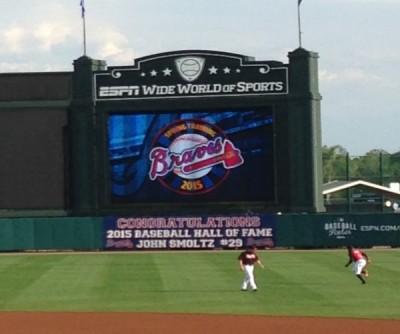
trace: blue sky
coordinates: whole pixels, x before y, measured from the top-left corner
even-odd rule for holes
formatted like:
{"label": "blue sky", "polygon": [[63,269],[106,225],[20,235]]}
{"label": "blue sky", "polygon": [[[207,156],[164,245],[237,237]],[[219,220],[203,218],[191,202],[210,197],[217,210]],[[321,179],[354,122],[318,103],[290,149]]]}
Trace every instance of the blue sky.
{"label": "blue sky", "polygon": [[[398,33],[400,29],[400,0],[303,0],[301,6],[302,46],[319,54],[319,82],[322,99],[322,136],[324,146],[342,145],[352,155],[361,155],[373,149],[382,149],[392,153],[400,151],[400,46]],[[298,47],[297,0],[211,0],[85,0],[86,14],[87,54],[93,58],[106,60],[108,65],[112,66],[133,64],[133,59],[151,54],[175,50],[196,49],[224,51],[252,56],[259,60],[275,60],[288,62],[287,54]],[[24,0],[12,1],[0,0],[1,15],[0,26],[0,72],[72,71],[72,62],[83,54],[83,39],[80,0]]]}

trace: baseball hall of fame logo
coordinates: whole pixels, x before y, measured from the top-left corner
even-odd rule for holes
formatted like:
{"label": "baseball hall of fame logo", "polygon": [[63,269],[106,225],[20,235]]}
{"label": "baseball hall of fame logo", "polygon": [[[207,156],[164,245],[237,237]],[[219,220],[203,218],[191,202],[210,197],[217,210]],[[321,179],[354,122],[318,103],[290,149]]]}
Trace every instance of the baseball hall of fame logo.
{"label": "baseball hall of fame logo", "polygon": [[152,150],[149,155],[150,163],[149,178],[153,181],[157,180],[172,191],[185,195],[202,194],[209,192],[224,182],[232,169],[242,165],[244,161],[240,152],[228,138],[224,132],[216,126],[203,120],[195,119],[177,120],[172,123],[161,131],[154,141]]}

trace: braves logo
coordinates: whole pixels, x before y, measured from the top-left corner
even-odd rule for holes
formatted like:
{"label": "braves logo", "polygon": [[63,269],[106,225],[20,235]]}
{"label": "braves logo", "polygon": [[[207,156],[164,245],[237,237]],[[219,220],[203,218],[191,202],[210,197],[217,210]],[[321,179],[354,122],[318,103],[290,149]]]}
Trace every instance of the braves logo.
{"label": "braves logo", "polygon": [[219,128],[212,124],[201,120],[189,119],[191,120],[181,120],[171,124],[159,134],[149,155],[150,164],[149,177],[151,181],[158,180],[164,185],[174,191],[183,194],[201,194],[210,191],[222,183],[228,175],[230,170],[239,166],[244,163],[241,153]]}

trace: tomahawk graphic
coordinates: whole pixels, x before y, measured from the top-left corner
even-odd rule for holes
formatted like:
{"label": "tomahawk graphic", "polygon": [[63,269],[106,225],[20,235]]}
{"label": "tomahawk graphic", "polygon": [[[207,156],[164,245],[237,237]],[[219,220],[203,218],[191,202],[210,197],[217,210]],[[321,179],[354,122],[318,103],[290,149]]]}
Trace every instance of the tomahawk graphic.
{"label": "tomahawk graphic", "polygon": [[243,159],[240,150],[236,149],[232,143],[228,140],[225,140],[223,153],[207,159],[183,166],[182,171],[185,174],[190,174],[206,168],[208,168],[218,164],[223,163],[223,166],[227,169],[231,169],[243,164]]}

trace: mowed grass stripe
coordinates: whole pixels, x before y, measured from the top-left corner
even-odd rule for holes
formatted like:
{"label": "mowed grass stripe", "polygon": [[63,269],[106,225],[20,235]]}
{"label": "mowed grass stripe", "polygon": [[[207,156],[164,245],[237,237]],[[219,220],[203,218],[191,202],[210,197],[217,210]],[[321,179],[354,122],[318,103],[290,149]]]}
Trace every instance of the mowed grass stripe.
{"label": "mowed grass stripe", "polygon": [[[399,269],[398,257],[400,253],[396,251],[387,251],[387,252],[367,250],[373,261],[369,268],[370,274],[367,285],[361,285],[349,268],[343,267],[347,260],[346,251],[327,251],[293,252],[282,258],[280,253],[270,252],[270,257],[273,265],[275,257],[281,267],[274,266],[271,272],[277,272],[279,276],[275,283],[279,285],[279,281],[285,282],[289,276],[291,281],[283,284],[288,288],[287,293],[282,293],[282,289],[273,291],[278,291],[274,296],[276,301],[275,310],[270,310],[275,314],[281,314],[288,311],[292,315],[305,315],[378,318],[387,318],[400,319],[400,312],[395,305],[399,304],[400,300],[395,287]],[[386,265],[396,269],[392,271],[390,275],[386,275],[375,263],[379,263],[380,259],[385,259]],[[393,286],[389,287],[382,279],[385,278]],[[283,300],[286,296],[287,300]]]}
{"label": "mowed grass stripe", "polygon": [[268,291],[268,298],[271,302],[265,307],[264,312],[268,314],[279,315],[283,314],[294,315],[314,315],[317,308],[322,312],[326,309],[328,314],[332,309],[336,309],[336,302],[329,294],[330,289],[329,287],[332,282],[337,282],[341,274],[337,269],[337,256],[332,256],[322,252],[317,253],[299,252],[289,252],[284,255],[279,252],[269,252],[267,265],[269,270],[269,279],[265,287]]}
{"label": "mowed grass stripe", "polygon": [[23,267],[17,267],[18,274],[23,284],[16,286],[12,283],[15,276],[13,272],[8,273],[0,278],[2,285],[14,287],[15,296],[9,296],[7,303],[4,304],[4,308],[12,310],[60,310],[91,309],[97,302],[100,295],[97,293],[96,288],[100,286],[103,287],[105,282],[103,273],[105,268],[110,267],[106,257],[82,257],[66,255],[30,256],[24,257],[24,261],[30,265]]}
{"label": "mowed grass stripe", "polygon": [[173,255],[173,262],[171,262],[171,254],[159,254],[156,261],[161,270],[162,280],[163,284],[160,292],[165,296],[164,300],[165,304],[157,303],[154,309],[161,312],[169,311],[174,312],[202,312],[208,313],[212,312],[215,308],[219,309],[227,302],[226,296],[238,291],[239,285],[235,287],[232,273],[234,269],[232,265],[236,265],[235,258],[227,254],[220,256],[216,253],[204,252],[206,253],[177,253]]}
{"label": "mowed grass stripe", "polygon": [[370,267],[370,277],[367,285],[361,285],[349,269],[344,267],[348,257],[345,250],[335,251],[261,251],[259,255],[266,268],[262,270],[256,266],[255,273],[259,289],[257,293],[240,291],[240,284],[243,277],[237,262],[238,251],[203,252],[68,254],[46,255],[14,255],[0,256],[0,310],[121,311],[241,314],[296,315],[400,319],[398,308],[400,301],[397,285],[400,268],[398,261],[400,251],[368,251],[373,261]]}
{"label": "mowed grass stripe", "polygon": [[33,285],[54,266],[50,258],[41,260],[39,262],[39,266],[37,259],[21,256],[6,256],[0,258],[0,307],[7,309],[12,302],[20,297],[23,298],[25,291],[29,289],[29,287]]}

